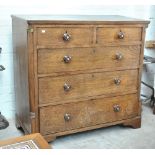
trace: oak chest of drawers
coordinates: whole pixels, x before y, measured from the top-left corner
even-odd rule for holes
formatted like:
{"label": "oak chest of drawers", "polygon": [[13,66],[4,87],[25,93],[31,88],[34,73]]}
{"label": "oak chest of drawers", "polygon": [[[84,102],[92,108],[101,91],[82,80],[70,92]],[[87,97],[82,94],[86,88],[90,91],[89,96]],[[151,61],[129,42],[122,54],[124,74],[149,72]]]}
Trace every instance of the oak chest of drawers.
{"label": "oak chest of drawers", "polygon": [[144,46],[145,30],[148,25],[148,21],[132,19],[120,16],[12,16],[13,22],[13,37],[14,59],[15,84],[16,98],[16,123],[17,127],[22,127],[26,133],[32,133],[39,132],[49,141],[53,140],[55,137],[68,134],[89,130],[117,124],[139,128],[141,124],[140,84],[143,59],[143,50]]}

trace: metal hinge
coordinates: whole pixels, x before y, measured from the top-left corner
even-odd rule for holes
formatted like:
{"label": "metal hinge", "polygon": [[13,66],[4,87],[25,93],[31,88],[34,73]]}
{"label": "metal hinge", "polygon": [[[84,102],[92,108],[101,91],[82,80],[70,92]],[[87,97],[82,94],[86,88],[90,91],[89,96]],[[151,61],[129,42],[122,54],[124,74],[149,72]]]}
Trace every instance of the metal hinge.
{"label": "metal hinge", "polygon": [[34,112],[30,112],[30,118],[33,119],[35,118],[35,113]]}
{"label": "metal hinge", "polygon": [[33,33],[34,32],[33,28],[29,28],[28,27],[27,32]]}

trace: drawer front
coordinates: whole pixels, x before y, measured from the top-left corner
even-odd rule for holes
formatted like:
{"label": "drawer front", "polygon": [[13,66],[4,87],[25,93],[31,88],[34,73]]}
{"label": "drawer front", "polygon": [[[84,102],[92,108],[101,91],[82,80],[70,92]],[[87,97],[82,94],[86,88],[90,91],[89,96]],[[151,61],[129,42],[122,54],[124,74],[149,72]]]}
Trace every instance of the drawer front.
{"label": "drawer front", "polygon": [[47,50],[49,49],[43,49],[38,51],[38,73],[41,74],[46,74],[64,72],[68,72],[86,70],[100,69],[105,70],[130,69],[136,68],[140,65],[139,64],[140,46],[123,46],[121,47],[105,47],[93,49],[91,48],[83,48],[63,49],[53,49]]}
{"label": "drawer front", "polygon": [[110,122],[131,118],[138,115],[139,107],[138,99],[136,94],[132,94],[134,95],[119,96],[119,97],[106,98],[94,100],[85,101],[76,103],[60,105],[44,107],[40,108],[40,130],[41,134],[45,135],[50,133],[54,133],[69,130],[76,129],[89,126]]}
{"label": "drawer front", "polygon": [[124,28],[118,27],[108,28],[110,27],[106,28],[106,27],[104,28],[98,28],[97,31],[97,42],[98,44],[111,43],[127,42],[131,42],[140,41],[142,40],[142,29],[140,28]]}
{"label": "drawer front", "polygon": [[89,27],[83,27],[75,28],[71,27],[67,26],[69,27],[56,27],[46,28],[48,27],[38,28],[37,31],[37,44],[40,45],[44,46],[48,45],[52,45],[54,47],[61,47],[59,46],[67,47],[69,46],[74,47],[84,45],[88,45],[92,44],[93,40],[93,29]]}
{"label": "drawer front", "polygon": [[81,74],[68,76],[50,77],[39,78],[39,104],[44,104],[48,103],[53,104],[59,103],[63,101],[69,102],[94,96],[110,94],[120,95],[125,92],[131,93],[136,91],[137,89],[138,71],[136,70],[129,70],[125,71],[107,72],[100,73],[86,74]]}

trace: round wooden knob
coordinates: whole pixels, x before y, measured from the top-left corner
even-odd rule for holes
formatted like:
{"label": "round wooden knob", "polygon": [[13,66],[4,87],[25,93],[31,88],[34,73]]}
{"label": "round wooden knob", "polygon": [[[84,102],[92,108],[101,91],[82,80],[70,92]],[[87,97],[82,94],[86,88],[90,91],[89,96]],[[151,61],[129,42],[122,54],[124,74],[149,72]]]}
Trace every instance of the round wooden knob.
{"label": "round wooden knob", "polygon": [[70,85],[66,83],[64,85],[64,91],[66,91],[66,92],[70,90],[71,89],[71,85]]}
{"label": "round wooden knob", "polygon": [[66,56],[68,55],[64,56],[63,61],[66,63],[70,63],[71,61],[71,56]]}
{"label": "round wooden knob", "polygon": [[119,78],[115,78],[114,81],[114,82],[116,85],[120,85],[121,81]]}
{"label": "round wooden knob", "polygon": [[64,116],[65,121],[70,121],[71,119],[71,115],[66,113]]}
{"label": "round wooden knob", "polygon": [[121,108],[119,105],[114,105],[113,108],[114,112],[120,112]]}
{"label": "round wooden knob", "polygon": [[123,39],[124,38],[124,34],[121,30],[118,34],[118,38],[121,39]]}
{"label": "round wooden knob", "polygon": [[69,41],[71,39],[71,35],[67,33],[67,30],[66,33],[63,34],[63,40],[65,41]]}
{"label": "round wooden knob", "polygon": [[123,55],[120,53],[116,53],[116,60],[122,60],[123,59]]}

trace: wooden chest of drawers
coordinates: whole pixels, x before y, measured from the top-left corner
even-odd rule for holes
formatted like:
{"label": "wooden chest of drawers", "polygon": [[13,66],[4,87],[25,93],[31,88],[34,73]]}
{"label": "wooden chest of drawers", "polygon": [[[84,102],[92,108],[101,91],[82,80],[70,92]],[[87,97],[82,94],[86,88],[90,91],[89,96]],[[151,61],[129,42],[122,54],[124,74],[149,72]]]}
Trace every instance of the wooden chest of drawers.
{"label": "wooden chest of drawers", "polygon": [[137,128],[141,126],[140,84],[143,59],[143,50],[144,46],[145,30],[149,22],[147,21],[133,19],[120,16],[40,16],[12,16],[13,22],[13,36],[14,58],[15,85],[16,97],[16,123],[17,127],[22,127],[26,133],[32,133],[39,132],[45,137],[47,141],[51,141],[57,136],[69,134],[113,125],[120,124]]}

